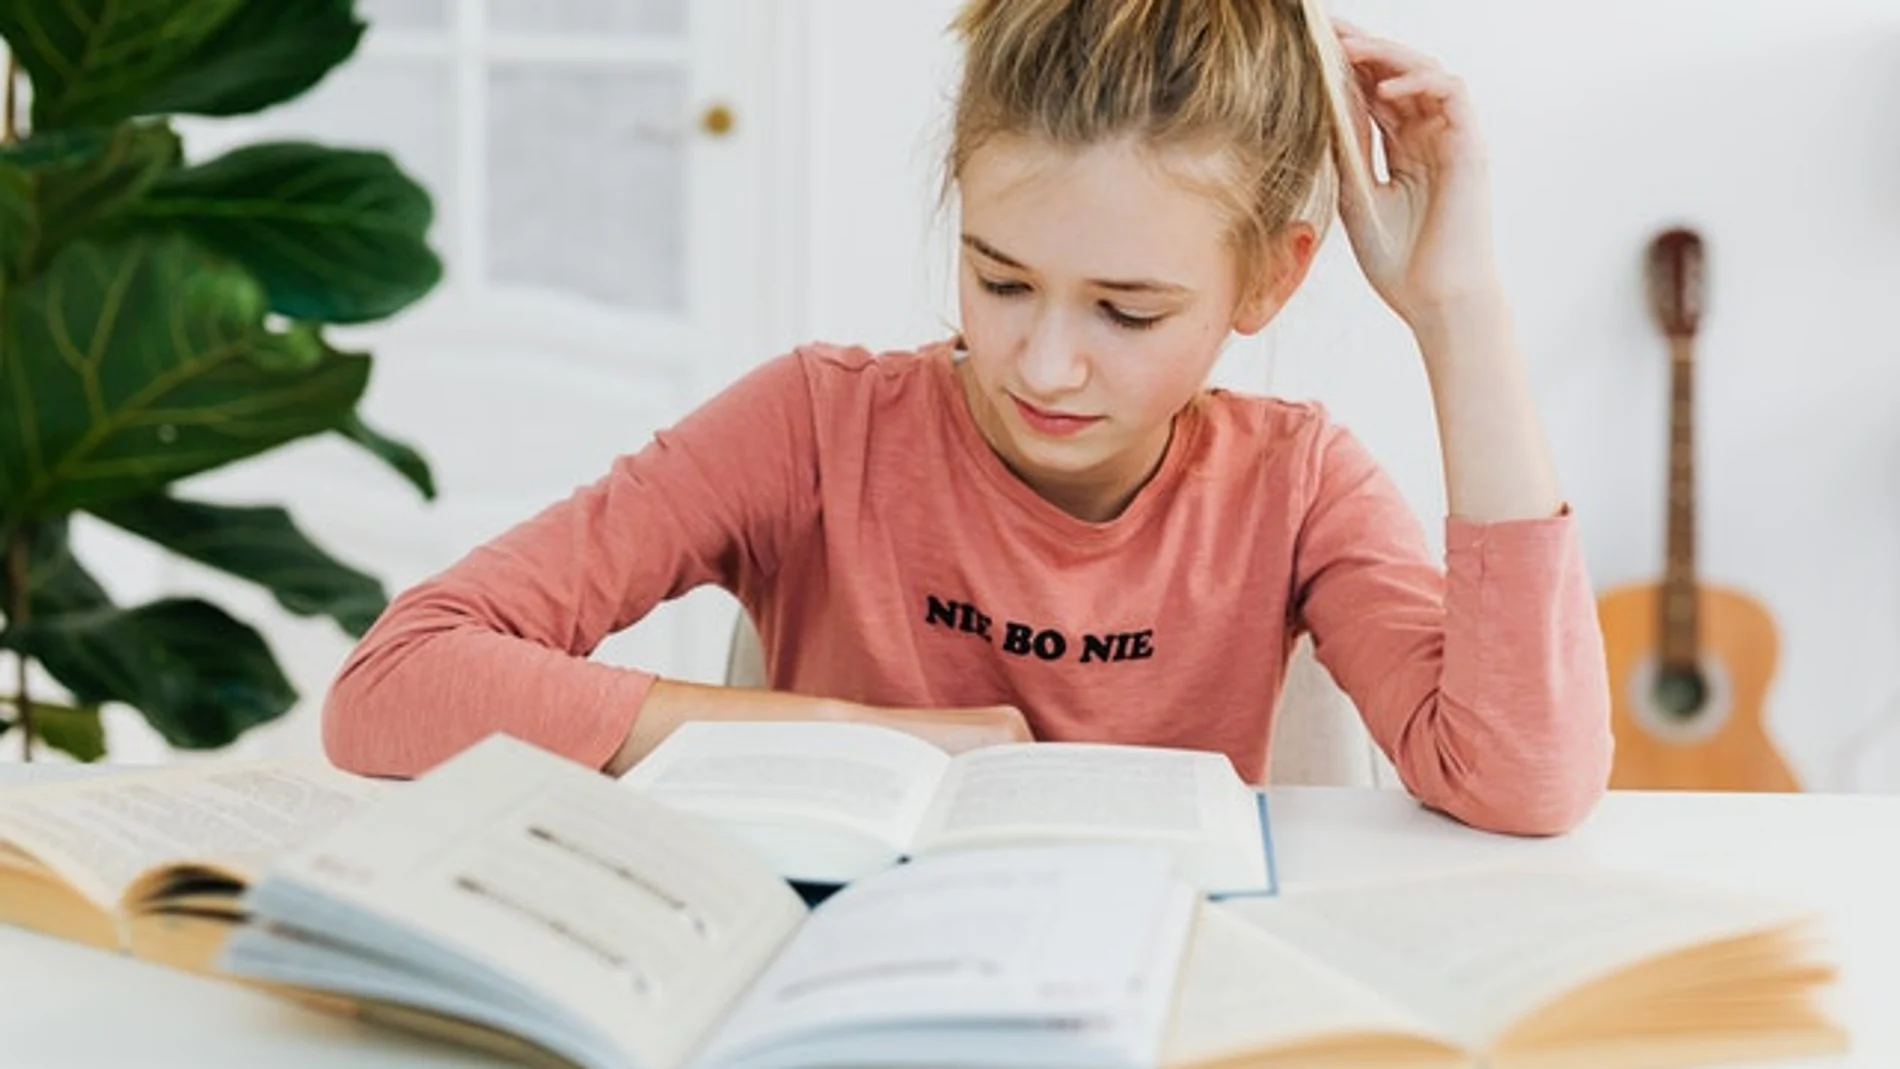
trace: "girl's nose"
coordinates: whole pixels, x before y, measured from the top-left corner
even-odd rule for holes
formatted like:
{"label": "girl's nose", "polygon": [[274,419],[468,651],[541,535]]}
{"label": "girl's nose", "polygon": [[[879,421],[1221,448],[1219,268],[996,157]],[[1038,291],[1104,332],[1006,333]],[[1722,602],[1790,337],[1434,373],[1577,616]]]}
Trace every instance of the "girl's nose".
{"label": "girl's nose", "polygon": [[1040,399],[1051,400],[1079,391],[1088,382],[1089,366],[1085,355],[1059,313],[1052,312],[1041,316],[1023,348],[1019,360],[1019,375],[1025,389]]}

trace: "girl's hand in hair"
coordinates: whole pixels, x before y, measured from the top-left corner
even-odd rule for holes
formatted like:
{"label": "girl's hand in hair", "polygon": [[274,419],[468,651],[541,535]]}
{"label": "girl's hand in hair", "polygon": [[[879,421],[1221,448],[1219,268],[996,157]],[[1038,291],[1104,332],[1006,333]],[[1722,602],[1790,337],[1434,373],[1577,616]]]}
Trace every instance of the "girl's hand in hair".
{"label": "girl's hand in hair", "polygon": [[1373,182],[1371,204],[1365,204],[1350,182],[1341,182],[1340,212],[1355,254],[1373,289],[1414,329],[1463,307],[1497,301],[1501,290],[1492,241],[1487,157],[1464,82],[1424,54],[1336,20],[1338,36],[1364,102],[1357,116],[1359,150],[1370,168],[1372,129],[1376,126],[1384,148],[1387,176]]}
{"label": "girl's hand in hair", "polygon": [[1365,104],[1356,117],[1359,150],[1369,159],[1373,127],[1383,141],[1387,177],[1373,182],[1368,203],[1349,182],[1342,182],[1341,213],[1358,261],[1376,291],[1412,329],[1430,381],[1444,464],[1448,506],[1452,515],[1477,523],[1552,517],[1564,503],[1539,421],[1494,254],[1486,154],[1464,83],[1419,52],[1342,24],[1338,36]]}

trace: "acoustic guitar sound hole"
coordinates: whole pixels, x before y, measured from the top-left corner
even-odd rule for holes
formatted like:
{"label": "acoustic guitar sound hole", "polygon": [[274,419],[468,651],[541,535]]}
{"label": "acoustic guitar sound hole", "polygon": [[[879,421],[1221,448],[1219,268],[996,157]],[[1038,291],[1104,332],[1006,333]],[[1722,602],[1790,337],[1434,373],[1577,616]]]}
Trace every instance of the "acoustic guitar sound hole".
{"label": "acoustic guitar sound hole", "polygon": [[1700,670],[1692,667],[1663,668],[1658,674],[1654,686],[1654,696],[1657,708],[1671,717],[1684,720],[1693,717],[1706,706],[1708,698],[1708,684]]}

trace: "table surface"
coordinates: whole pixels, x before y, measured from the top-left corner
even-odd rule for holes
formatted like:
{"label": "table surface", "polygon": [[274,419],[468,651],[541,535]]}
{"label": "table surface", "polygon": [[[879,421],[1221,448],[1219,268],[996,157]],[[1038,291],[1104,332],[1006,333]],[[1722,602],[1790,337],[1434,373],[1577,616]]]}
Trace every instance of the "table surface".
{"label": "table surface", "polygon": [[[1565,837],[1520,839],[1478,833],[1423,809],[1400,791],[1286,786],[1267,790],[1281,884],[1286,891],[1339,879],[1415,874],[1507,860],[1582,861],[1760,891],[1819,909],[1828,920],[1843,978],[1832,1002],[1854,1036],[1852,1053],[1835,1060],[1772,1063],[1785,1069],[1894,1069],[1900,1059],[1900,869],[1891,855],[1900,847],[1900,796],[1803,794],[1783,795],[1612,792],[1583,825]],[[0,1062],[40,1069],[121,1069],[125,1067],[216,1069],[410,1069],[501,1065],[486,1055],[310,1012],[238,987],[0,926]],[[35,774],[0,765],[0,785]]]}

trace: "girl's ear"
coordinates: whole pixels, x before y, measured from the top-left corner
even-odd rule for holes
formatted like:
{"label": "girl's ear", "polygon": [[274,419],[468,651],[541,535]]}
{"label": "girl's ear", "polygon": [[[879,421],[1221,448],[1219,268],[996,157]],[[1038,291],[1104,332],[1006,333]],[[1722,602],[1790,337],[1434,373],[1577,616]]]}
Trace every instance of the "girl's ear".
{"label": "girl's ear", "polygon": [[1272,321],[1306,277],[1318,249],[1318,236],[1314,227],[1304,222],[1295,222],[1285,228],[1265,252],[1265,268],[1251,290],[1237,307],[1233,327],[1236,332],[1244,336],[1256,334]]}

